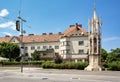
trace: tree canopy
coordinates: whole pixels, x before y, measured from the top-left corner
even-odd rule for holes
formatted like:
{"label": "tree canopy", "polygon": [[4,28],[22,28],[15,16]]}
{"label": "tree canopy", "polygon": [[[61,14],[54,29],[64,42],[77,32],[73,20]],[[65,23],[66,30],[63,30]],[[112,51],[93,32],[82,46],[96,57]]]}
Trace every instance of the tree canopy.
{"label": "tree canopy", "polygon": [[111,51],[107,57],[107,61],[108,63],[115,62],[120,62],[120,48],[115,48],[117,49],[111,49]]}
{"label": "tree canopy", "polygon": [[34,53],[31,54],[31,55],[34,61],[35,60],[40,60],[41,55],[40,54],[39,52],[35,50]]}
{"label": "tree canopy", "polygon": [[18,44],[10,43],[3,42],[1,43],[0,44],[0,56],[3,57],[7,58],[11,61],[13,58],[15,60],[18,56],[19,58],[20,50]]}
{"label": "tree canopy", "polygon": [[106,60],[106,63],[116,62],[120,62],[120,48],[115,48],[117,49],[111,49],[111,52],[108,53],[105,49],[102,49],[102,51],[101,60],[105,62]]}
{"label": "tree canopy", "polygon": [[108,55],[107,51],[106,50],[102,48],[102,52],[101,59],[104,63],[105,62]]}

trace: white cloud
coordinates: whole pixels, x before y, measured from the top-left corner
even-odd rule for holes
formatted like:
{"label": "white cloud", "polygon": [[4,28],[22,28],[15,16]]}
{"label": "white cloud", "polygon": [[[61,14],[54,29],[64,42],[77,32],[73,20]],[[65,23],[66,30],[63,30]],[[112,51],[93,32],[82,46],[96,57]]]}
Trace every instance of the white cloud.
{"label": "white cloud", "polygon": [[13,29],[14,31],[16,28],[16,26],[14,22],[12,21],[8,21],[10,22],[7,22],[0,24],[0,28],[5,28],[9,27]]}
{"label": "white cloud", "polygon": [[12,36],[12,34],[8,32],[2,32],[2,34]]}
{"label": "white cloud", "polygon": [[7,9],[4,9],[0,11],[0,17],[4,17],[8,15],[9,13]]}
{"label": "white cloud", "polygon": [[[0,28],[5,28],[9,27],[13,29],[14,30],[16,30],[16,26],[14,22],[13,21],[10,21],[0,24]],[[4,17],[8,15],[9,13],[7,9],[4,9],[0,11],[0,17]]]}
{"label": "white cloud", "polygon": [[112,41],[120,40],[120,37],[108,37],[110,38],[105,38],[104,37],[103,42],[107,42]]}

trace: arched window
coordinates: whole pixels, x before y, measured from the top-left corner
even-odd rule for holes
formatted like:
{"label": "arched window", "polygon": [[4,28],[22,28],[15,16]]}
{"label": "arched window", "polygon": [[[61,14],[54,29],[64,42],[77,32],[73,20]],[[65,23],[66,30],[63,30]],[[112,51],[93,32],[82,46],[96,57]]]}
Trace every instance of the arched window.
{"label": "arched window", "polygon": [[95,37],[94,39],[94,44],[98,43],[97,42],[97,39]]}
{"label": "arched window", "polygon": [[98,39],[94,38],[94,53],[97,53],[97,40]]}

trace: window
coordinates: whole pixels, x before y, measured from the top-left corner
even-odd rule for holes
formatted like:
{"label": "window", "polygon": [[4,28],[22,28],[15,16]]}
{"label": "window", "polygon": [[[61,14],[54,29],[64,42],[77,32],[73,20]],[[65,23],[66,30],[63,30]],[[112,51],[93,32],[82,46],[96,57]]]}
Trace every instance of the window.
{"label": "window", "polygon": [[46,49],[46,46],[43,46],[43,49]]}
{"label": "window", "polygon": [[59,49],[59,46],[55,46],[55,49]]}
{"label": "window", "polygon": [[61,53],[64,54],[69,54],[70,52],[70,50],[68,49],[66,50],[61,50]]}
{"label": "window", "polygon": [[62,46],[70,46],[70,41],[64,41],[62,44]]}
{"label": "window", "polygon": [[34,50],[36,48],[33,46],[31,46],[31,50]]}
{"label": "window", "polygon": [[28,50],[28,47],[25,47],[25,50]]}
{"label": "window", "polygon": [[15,39],[12,41],[15,42]]}
{"label": "window", "polygon": [[24,55],[28,57],[28,53],[24,53],[26,54]]}
{"label": "window", "polygon": [[66,46],[70,46],[70,41],[67,41],[66,44]]}
{"label": "window", "polygon": [[68,54],[71,52],[69,51],[71,50],[67,49],[66,52]]}
{"label": "window", "polygon": [[78,44],[80,45],[84,45],[84,41],[79,41]]}
{"label": "window", "polygon": [[94,39],[94,43],[96,44],[97,43],[97,39],[95,37]]}
{"label": "window", "polygon": [[65,42],[63,42],[63,46],[65,46]]}
{"label": "window", "polygon": [[79,50],[79,54],[84,54],[84,50]]}
{"label": "window", "polygon": [[49,49],[52,49],[52,46],[49,46]]}
{"label": "window", "polygon": [[97,53],[97,49],[98,48],[94,47],[94,53]]}
{"label": "window", "polygon": [[64,54],[65,54],[65,50],[61,50],[61,53]]}
{"label": "window", "polygon": [[38,51],[40,48],[40,46],[37,46]]}

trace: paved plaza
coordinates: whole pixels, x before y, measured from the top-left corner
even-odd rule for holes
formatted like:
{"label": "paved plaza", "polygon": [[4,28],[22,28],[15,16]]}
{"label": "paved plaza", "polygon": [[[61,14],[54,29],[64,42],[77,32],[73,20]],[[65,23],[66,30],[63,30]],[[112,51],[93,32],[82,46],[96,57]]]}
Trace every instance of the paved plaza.
{"label": "paved plaza", "polygon": [[12,67],[5,68],[7,67],[0,67],[0,82],[120,82],[120,72],[118,71],[108,71],[96,72],[98,71],[94,72],[90,72],[82,70],[65,70],[49,69],[33,68],[24,68],[23,73],[20,72],[20,68],[18,67],[10,68]]}

